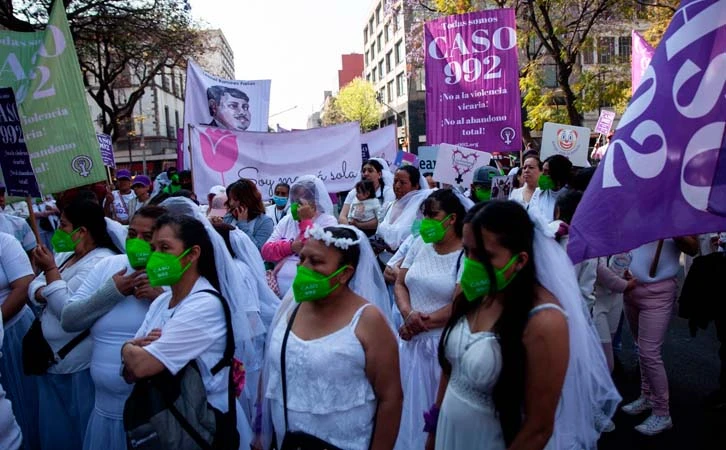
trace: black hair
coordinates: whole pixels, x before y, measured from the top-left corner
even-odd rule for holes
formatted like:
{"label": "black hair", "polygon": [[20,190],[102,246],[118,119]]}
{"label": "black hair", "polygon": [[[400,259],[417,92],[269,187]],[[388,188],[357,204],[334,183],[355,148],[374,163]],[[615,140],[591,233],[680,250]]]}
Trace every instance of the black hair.
{"label": "black hair", "polygon": [[230,233],[237,228],[229,224],[223,223],[213,223],[212,225],[216,232],[222,237],[229,252],[232,257],[236,256],[231,243],[231,237]]}
{"label": "black hair", "polygon": [[166,208],[160,206],[154,205],[148,205],[139,209],[134,215],[135,218],[137,216],[150,219],[157,220],[162,216],[167,213]]}
{"label": "black hair", "polygon": [[568,191],[559,196],[556,201],[556,210],[559,211],[559,215],[558,219],[561,220],[569,225],[581,200],[583,195],[581,191],[575,190],[568,190]]}
{"label": "black hair", "polygon": [[466,215],[466,211],[461,201],[451,188],[436,190],[425,199],[421,206],[421,211],[424,216],[431,216],[435,206],[444,211],[447,216],[451,214],[456,214],[456,220],[454,224],[454,230],[457,237],[462,238],[464,219]]}
{"label": "black hair", "polygon": [[242,91],[238,89],[219,85],[213,85],[207,89],[207,94],[208,102],[214,102],[214,108],[210,103],[209,108],[210,115],[215,116],[215,111],[219,104],[223,95],[228,94],[233,97],[241,99],[249,102],[249,97]]}
{"label": "black hair", "polygon": [[108,232],[103,208],[96,202],[83,197],[77,197],[63,207],[62,213],[71,224],[74,229],[81,227],[85,227],[90,234],[97,248],[107,248],[116,253],[121,253],[113,242]]}
{"label": "black hair", "polygon": [[200,247],[200,254],[197,265],[197,269],[200,275],[207,279],[214,288],[221,293],[221,288],[216,267],[214,249],[210,238],[203,224],[199,221],[191,217],[183,215],[179,215],[165,214],[158,219],[154,228],[154,232],[165,226],[169,226],[174,230],[176,237],[182,241],[185,249],[188,249],[196,245]]}
{"label": "black hair", "polygon": [[[357,268],[360,258],[360,245],[352,245],[354,246],[349,246],[347,250],[343,250],[336,247],[330,247],[336,250],[341,254],[341,262],[340,267],[347,265]],[[330,232],[334,238],[338,239],[345,238],[351,239],[354,241],[358,239],[358,235],[354,231],[347,228],[331,226],[324,228],[324,232]]]}
{"label": "black hair", "polygon": [[169,195],[170,198],[181,197],[187,198],[189,199],[197,205],[199,205],[199,202],[194,198],[193,197],[194,195],[192,191],[185,189],[179,189],[179,190]]}
{"label": "black hair", "polygon": [[567,185],[569,182],[571,175],[572,164],[570,160],[561,155],[554,155],[547,158],[544,162],[548,164],[549,174],[556,186],[561,187]]}
{"label": "black hair", "polygon": [[260,216],[265,215],[265,207],[263,203],[261,194],[255,182],[249,179],[241,178],[226,188],[226,194],[229,199],[233,198],[238,201],[248,209],[248,220],[252,220]]}
{"label": "black hair", "polygon": [[288,189],[288,194],[290,190],[290,185],[287,183],[283,182],[279,182],[274,186],[274,190],[276,190],[278,186],[279,187],[284,187]]}
{"label": "black hair", "polygon": [[372,181],[368,180],[362,180],[357,182],[355,186],[356,192],[362,193],[366,195],[366,199],[372,199],[376,198],[375,187]]}
{"label": "black hair", "polygon": [[160,192],[155,196],[151,198],[148,204],[149,205],[158,205],[162,203],[166,199],[170,198],[170,194],[164,191]]}
{"label": "black hair", "polygon": [[587,167],[579,169],[571,180],[570,185],[571,188],[585,192],[591,180],[594,175],[596,168],[594,167]]}
{"label": "black hair", "polygon": [[[525,380],[526,356],[523,341],[523,335],[536,295],[537,285],[533,250],[534,226],[524,208],[516,202],[495,200],[478,204],[470,210],[465,219],[472,227],[478,253],[488,273],[494,289],[496,289],[496,281],[491,263],[486,257],[483,234],[484,229],[496,235],[498,243],[515,255],[525,251],[529,256],[528,261],[511,282],[503,291],[502,312],[492,329],[498,336],[502,355],[502,370],[493,391],[493,400],[502,428],[506,444],[510,446],[522,424],[522,413],[525,397]],[[484,302],[490,301],[487,297],[469,302],[461,293],[454,301],[451,317],[443,330],[438,349],[438,358],[444,372],[451,374],[451,365],[445,355],[445,346],[450,332],[460,320],[466,320],[466,315],[477,308]]]}
{"label": "black hair", "polygon": [[432,176],[433,178],[433,172],[425,172],[422,174],[424,178],[425,177]]}
{"label": "black hair", "polygon": [[401,167],[396,171],[404,171],[409,175],[410,181],[413,186],[418,186],[419,189],[423,188],[420,184],[420,179],[421,177],[419,169],[411,165],[406,165]]}
{"label": "black hair", "polygon": [[[376,160],[371,159],[366,161],[362,164],[361,169],[368,165],[372,166],[381,176],[383,171],[383,166],[380,162]],[[384,193],[385,182],[382,175],[381,177],[379,182],[380,191],[380,195],[376,196],[380,199],[379,200],[383,201]]]}

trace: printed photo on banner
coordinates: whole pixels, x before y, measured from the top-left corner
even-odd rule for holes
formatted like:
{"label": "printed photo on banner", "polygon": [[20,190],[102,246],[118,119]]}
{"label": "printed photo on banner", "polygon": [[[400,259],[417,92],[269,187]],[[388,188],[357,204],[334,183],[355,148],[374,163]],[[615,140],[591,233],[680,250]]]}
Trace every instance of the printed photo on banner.
{"label": "printed photo on banner", "polygon": [[513,189],[513,177],[509,176],[499,176],[492,179],[491,194],[491,199],[504,200],[508,200],[509,196]]}
{"label": "printed photo on banner", "polygon": [[489,153],[458,146],[447,144],[439,145],[437,158],[435,166],[434,178],[437,182],[449,184],[456,186],[468,188],[471,184],[473,179],[474,171],[481,166],[489,165],[492,155]]}
{"label": "printed photo on banner", "polygon": [[[192,59],[188,60],[184,115],[185,129],[185,143],[187,137],[189,124],[196,126],[205,125],[235,131],[248,131],[267,132],[268,126],[271,80],[227,80],[217,77],[202,70]],[[181,167],[188,169],[186,161],[182,161]]]}
{"label": "printed photo on banner", "polygon": [[393,166],[397,155],[398,149],[396,131],[396,127],[394,124],[365,133],[361,133],[361,150],[363,159],[366,160],[372,158],[382,158],[388,163],[389,167]]}
{"label": "printed photo on banner", "polygon": [[193,127],[191,136],[195,192],[208,192],[211,187],[217,185],[228,185],[240,178],[249,178],[257,184],[264,199],[271,199],[276,185],[281,182],[292,184],[299,176],[314,175],[322,180],[330,192],[341,192],[351,190],[359,179],[362,162],[359,126],[357,122],[335,126],[283,133],[248,133],[206,126]]}
{"label": "printed photo on banner", "polygon": [[410,165],[418,167],[418,158],[415,154],[408,152],[402,151],[398,151],[394,162],[392,167],[399,168],[405,166]]}
{"label": "printed photo on banner", "polygon": [[541,159],[543,160],[554,155],[560,155],[564,156],[570,160],[574,166],[581,167],[589,167],[588,155],[588,151],[590,136],[590,129],[585,127],[579,127],[568,125],[546,122],[543,129],[541,149]]}
{"label": "printed photo on banner", "polygon": [[518,80],[518,51],[514,9],[503,8],[479,11],[461,15],[452,15],[425,23],[426,123],[426,137],[429,144],[450,143],[489,152],[519,151],[522,147],[520,90]]}

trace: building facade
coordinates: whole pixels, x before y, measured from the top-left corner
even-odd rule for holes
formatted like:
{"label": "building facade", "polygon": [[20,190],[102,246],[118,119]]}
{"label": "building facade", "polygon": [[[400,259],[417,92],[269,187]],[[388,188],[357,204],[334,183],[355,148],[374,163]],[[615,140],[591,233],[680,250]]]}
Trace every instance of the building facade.
{"label": "building facade", "polygon": [[349,54],[341,55],[342,68],[338,72],[338,88],[341,89],[351,82],[355,78],[363,76],[364,66],[364,54],[356,53]]}
{"label": "building facade", "polygon": [[205,50],[204,54],[200,55],[197,62],[204,70],[218,77],[230,80],[235,80],[235,73],[234,54],[230,46],[223,33],[219,28],[214,30],[206,30],[202,31],[202,38],[205,43]]}

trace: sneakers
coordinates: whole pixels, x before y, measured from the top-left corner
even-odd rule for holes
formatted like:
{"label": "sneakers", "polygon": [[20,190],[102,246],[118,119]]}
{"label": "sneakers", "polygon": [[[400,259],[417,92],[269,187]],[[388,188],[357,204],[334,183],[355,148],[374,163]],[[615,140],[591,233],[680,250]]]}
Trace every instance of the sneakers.
{"label": "sneakers", "polygon": [[704,401],[704,406],[709,409],[718,410],[726,410],[726,391],[718,390],[713,392],[706,397]]}
{"label": "sneakers", "polygon": [[653,436],[672,428],[673,424],[670,416],[660,416],[652,414],[641,424],[635,427],[635,430],[646,436]]}
{"label": "sneakers", "polygon": [[626,405],[622,406],[621,410],[625,413],[629,415],[637,415],[652,409],[652,405],[648,400],[641,396],[641,397],[634,401]]}
{"label": "sneakers", "polygon": [[615,424],[603,413],[599,411],[595,413],[595,426],[598,431],[602,433],[607,433],[611,432],[615,430]]}

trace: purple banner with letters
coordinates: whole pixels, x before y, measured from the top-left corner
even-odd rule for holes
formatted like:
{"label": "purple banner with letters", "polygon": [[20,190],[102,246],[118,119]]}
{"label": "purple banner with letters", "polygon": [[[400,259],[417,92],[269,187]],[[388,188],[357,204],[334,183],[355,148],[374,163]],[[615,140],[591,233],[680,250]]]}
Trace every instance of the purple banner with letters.
{"label": "purple banner with letters", "polygon": [[520,92],[518,78],[518,50],[516,36],[515,14],[513,9],[493,9],[460,15],[449,16],[425,23],[426,114],[427,118],[426,136],[428,145],[446,143],[490,152],[519,151],[522,145]]}
{"label": "purple banner with letters", "polygon": [[104,165],[111,168],[115,168],[115,159],[114,157],[112,140],[111,136],[106,134],[101,133],[97,133],[97,136],[100,149],[101,157]]}
{"label": "purple banner with letters", "polygon": [[723,100],[726,86],[726,1],[683,1],[675,14],[611,140],[608,150],[594,175],[573,219],[567,251],[574,261],[626,251],[659,239],[712,232],[726,231],[726,104]]}
{"label": "purple banner with letters", "polygon": [[2,171],[7,194],[12,196],[25,197],[41,197],[41,195],[25,141],[14,93],[12,88],[0,88],[0,167]]}

